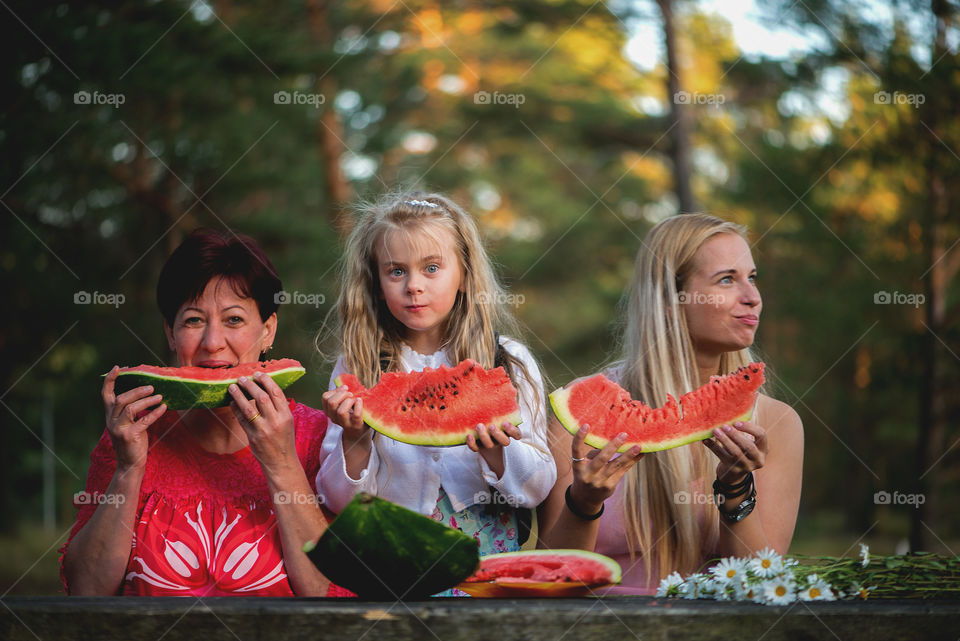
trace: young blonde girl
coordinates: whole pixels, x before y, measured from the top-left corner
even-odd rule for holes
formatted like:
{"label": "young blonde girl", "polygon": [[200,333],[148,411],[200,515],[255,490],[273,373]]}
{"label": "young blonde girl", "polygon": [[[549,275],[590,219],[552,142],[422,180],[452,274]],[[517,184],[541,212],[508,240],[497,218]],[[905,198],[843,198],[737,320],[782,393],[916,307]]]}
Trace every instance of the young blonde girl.
{"label": "young blonde girl", "polygon": [[[534,508],[545,498],[556,480],[556,469],[547,444],[544,390],[538,366],[528,350],[518,342],[497,333],[515,327],[504,305],[505,295],[496,279],[473,218],[451,200],[438,194],[413,193],[387,197],[364,210],[348,241],[337,309],[341,335],[341,352],[331,377],[330,390],[323,395],[323,407],[331,422],[323,445],[317,482],[320,499],[336,513],[359,491],[369,492],[463,530],[478,540],[482,554],[520,549],[517,508]],[[373,386],[384,372],[417,370],[455,364],[470,357],[487,368],[502,364],[518,389],[522,424],[480,425],[465,447],[421,447],[398,442],[371,431],[361,420],[362,402],[345,387],[335,388],[334,379],[345,371],[355,374],[365,386]]]}
{"label": "young blonde girl", "polygon": [[[690,573],[714,556],[744,556],[768,546],[784,554],[791,540],[799,503],[803,448],[802,426],[796,411],[761,393],[753,420],[716,429],[714,439],[644,456],[635,450],[613,457],[622,437],[590,458],[582,430],[573,439],[558,425],[550,426],[560,477],[541,513],[542,543],[551,547],[580,547],[617,557],[624,569],[624,590],[643,593],[655,590],[659,580],[674,571]],[[668,219],[651,230],[640,249],[629,289],[621,359],[607,372],[636,398],[654,406],[661,405],[669,393],[676,398],[707,382],[711,375],[726,374],[748,363],[762,305],[745,228],[706,214],[683,214]],[[723,490],[747,481],[755,471],[756,509],[733,521],[746,495],[730,497],[718,508],[713,499],[715,478]]]}

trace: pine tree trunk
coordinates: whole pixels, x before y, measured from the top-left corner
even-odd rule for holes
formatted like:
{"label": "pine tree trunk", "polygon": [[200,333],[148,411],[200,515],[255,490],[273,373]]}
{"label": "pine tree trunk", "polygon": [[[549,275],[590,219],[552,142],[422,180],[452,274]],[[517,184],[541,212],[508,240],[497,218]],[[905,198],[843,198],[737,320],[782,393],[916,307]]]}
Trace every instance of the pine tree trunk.
{"label": "pine tree trunk", "polygon": [[693,212],[698,210],[693,194],[691,184],[690,143],[690,101],[681,101],[680,67],[676,45],[675,28],[673,17],[672,0],[657,0],[663,17],[664,38],[667,57],[668,83],[668,100],[670,100],[670,125],[671,152],[676,192],[678,198],[680,212]]}

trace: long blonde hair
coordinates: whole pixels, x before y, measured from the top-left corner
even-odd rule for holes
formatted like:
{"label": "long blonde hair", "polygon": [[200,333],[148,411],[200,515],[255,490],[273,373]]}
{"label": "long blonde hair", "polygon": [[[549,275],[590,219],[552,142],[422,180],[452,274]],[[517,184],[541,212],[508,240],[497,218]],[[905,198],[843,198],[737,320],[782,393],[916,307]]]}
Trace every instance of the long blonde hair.
{"label": "long blonde hair", "polygon": [[[508,297],[497,279],[473,218],[452,200],[436,193],[403,192],[386,194],[377,201],[358,205],[359,219],[348,239],[341,276],[341,288],[336,307],[342,353],[346,367],[367,387],[373,386],[384,372],[398,369],[405,327],[392,316],[382,296],[377,265],[376,249],[389,232],[423,236],[426,240],[438,241],[437,229],[446,229],[454,239],[462,273],[461,288],[445,325],[443,346],[454,363],[470,357],[486,368],[494,367],[496,355],[495,335],[501,331],[516,337],[518,327],[513,315],[505,308]],[[509,376],[517,383],[516,375],[522,375],[535,391],[535,417],[544,411],[544,390],[533,387],[535,380],[523,362],[502,349],[504,365]]]}
{"label": "long blonde hair", "polygon": [[[669,394],[676,398],[700,386],[694,347],[687,325],[685,305],[681,304],[681,293],[693,267],[694,257],[701,246],[715,234],[732,233],[747,239],[746,227],[704,214],[680,214],[662,221],[649,232],[638,253],[627,299],[619,368],[621,385],[635,398],[653,406],[661,406]],[[702,553],[716,543],[719,523],[714,517],[701,524],[697,517],[699,506],[693,501],[683,503],[676,500],[676,493],[698,487],[708,493],[717,458],[702,445],[694,445],[648,454],[623,479],[622,508],[628,544],[633,558],[638,552],[645,558],[648,577],[655,571],[661,579],[676,569],[684,574],[695,571],[702,562]],[[750,349],[722,354],[717,374],[725,374],[751,362]]]}

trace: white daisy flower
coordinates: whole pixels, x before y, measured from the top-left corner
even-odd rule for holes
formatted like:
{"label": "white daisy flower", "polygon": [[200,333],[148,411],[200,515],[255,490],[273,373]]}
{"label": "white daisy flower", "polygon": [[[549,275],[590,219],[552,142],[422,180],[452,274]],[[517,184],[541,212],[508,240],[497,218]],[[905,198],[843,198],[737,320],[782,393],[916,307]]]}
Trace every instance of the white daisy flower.
{"label": "white daisy flower", "polygon": [[699,598],[700,585],[696,574],[687,577],[679,587],[680,593],[681,596],[686,599],[695,599]]}
{"label": "white daisy flower", "polygon": [[775,605],[782,605],[792,603],[796,597],[795,587],[792,580],[783,576],[777,576],[765,582],[759,586],[763,601],[768,604]]}
{"label": "white daisy flower", "polygon": [[799,591],[799,596],[801,600],[808,601],[824,600],[831,601],[835,599],[832,588],[829,583],[819,577],[815,574],[812,574],[807,577],[807,585],[803,590]]}
{"label": "white daisy flower", "polygon": [[718,583],[725,584],[741,581],[745,576],[746,564],[744,560],[733,557],[728,557],[721,560],[718,564],[711,568],[711,574]]}
{"label": "white daisy flower", "polygon": [[768,578],[776,577],[783,570],[783,560],[781,556],[771,548],[768,547],[756,553],[755,558],[751,559],[748,566],[757,577]]}
{"label": "white daisy flower", "polygon": [[678,588],[684,581],[683,577],[677,572],[675,571],[666,577],[661,581],[656,593],[656,597],[678,596]]}
{"label": "white daisy flower", "polygon": [[869,547],[861,542],[860,547],[860,552],[861,566],[866,568],[869,563]]}
{"label": "white daisy flower", "polygon": [[717,592],[723,589],[724,586],[720,584],[711,577],[705,574],[700,574],[698,580],[698,598],[716,598]]}

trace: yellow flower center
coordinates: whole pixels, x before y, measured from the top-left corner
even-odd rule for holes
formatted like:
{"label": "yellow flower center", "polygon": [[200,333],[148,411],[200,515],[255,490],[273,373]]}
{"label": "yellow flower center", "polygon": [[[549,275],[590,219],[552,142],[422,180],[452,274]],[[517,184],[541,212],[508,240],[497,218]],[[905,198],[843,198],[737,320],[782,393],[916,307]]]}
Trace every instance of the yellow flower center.
{"label": "yellow flower center", "polygon": [[778,587],[777,585],[775,592],[778,597],[783,597],[786,593],[787,591],[785,587],[781,585],[779,585]]}
{"label": "yellow flower center", "polygon": [[820,596],[822,592],[817,588],[815,587],[811,589],[809,593],[811,598],[816,598]]}
{"label": "yellow flower center", "polygon": [[726,575],[728,578],[732,578],[735,576],[736,572],[734,569],[728,569]]}
{"label": "yellow flower center", "polygon": [[771,561],[768,559],[763,559],[761,563],[762,567],[766,569],[770,568],[771,566]]}

